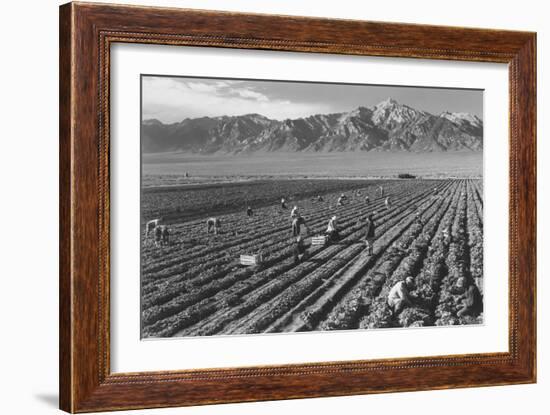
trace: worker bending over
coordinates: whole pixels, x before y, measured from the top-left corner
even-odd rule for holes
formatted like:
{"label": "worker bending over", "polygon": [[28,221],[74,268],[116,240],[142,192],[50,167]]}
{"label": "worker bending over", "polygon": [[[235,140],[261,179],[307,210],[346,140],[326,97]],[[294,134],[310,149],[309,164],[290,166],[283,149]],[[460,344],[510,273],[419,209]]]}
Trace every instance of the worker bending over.
{"label": "worker bending over", "polygon": [[337,206],[343,206],[345,201],[347,200],[347,197],[343,192],[338,199],[337,202]]}
{"label": "worker bending over", "polygon": [[221,220],[215,217],[211,217],[207,219],[207,233],[210,233],[211,230],[213,230],[214,234],[217,235],[221,227]]}
{"label": "worker bending over", "polygon": [[460,277],[457,281],[452,293],[461,293],[459,300],[462,300],[457,311],[457,316],[460,317],[467,315],[477,316],[483,309],[481,293],[474,282],[464,277]]}
{"label": "worker bending over", "polygon": [[403,309],[412,305],[410,293],[415,287],[414,280],[412,277],[408,276],[404,281],[400,281],[395,284],[391,289],[388,295],[387,301],[388,305],[392,310],[394,316],[398,315]]}

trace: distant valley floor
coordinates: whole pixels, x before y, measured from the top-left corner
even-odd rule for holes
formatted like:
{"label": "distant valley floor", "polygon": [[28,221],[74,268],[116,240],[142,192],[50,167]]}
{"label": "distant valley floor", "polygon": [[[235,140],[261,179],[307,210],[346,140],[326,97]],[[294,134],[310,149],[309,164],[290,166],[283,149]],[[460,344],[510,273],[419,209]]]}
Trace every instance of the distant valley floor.
{"label": "distant valley floor", "polygon": [[483,177],[483,152],[439,152],[435,153],[381,152],[366,152],[348,153],[334,152],[332,153],[269,153],[248,155],[200,155],[185,153],[168,153],[142,154],[143,186],[153,186],[185,183],[182,177],[187,173],[192,184],[195,180],[216,181],[232,180],[262,177],[354,177],[391,178],[400,173],[407,173],[427,178],[462,177]]}

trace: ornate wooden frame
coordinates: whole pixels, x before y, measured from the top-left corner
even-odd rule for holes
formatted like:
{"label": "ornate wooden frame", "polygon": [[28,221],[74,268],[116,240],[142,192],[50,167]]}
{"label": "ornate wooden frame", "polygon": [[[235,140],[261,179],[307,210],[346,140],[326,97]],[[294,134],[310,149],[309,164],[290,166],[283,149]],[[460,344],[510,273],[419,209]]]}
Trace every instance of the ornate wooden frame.
{"label": "ornate wooden frame", "polygon": [[[280,16],[97,4],[70,3],[60,7],[60,408],[70,412],[80,412],[343,395],[525,383],[536,381],[536,33]],[[509,352],[402,359],[311,363],[276,366],[136,373],[110,373],[109,337],[109,71],[110,45],[116,42],[202,46],[255,49],[508,63],[509,67],[510,102],[510,233]]]}

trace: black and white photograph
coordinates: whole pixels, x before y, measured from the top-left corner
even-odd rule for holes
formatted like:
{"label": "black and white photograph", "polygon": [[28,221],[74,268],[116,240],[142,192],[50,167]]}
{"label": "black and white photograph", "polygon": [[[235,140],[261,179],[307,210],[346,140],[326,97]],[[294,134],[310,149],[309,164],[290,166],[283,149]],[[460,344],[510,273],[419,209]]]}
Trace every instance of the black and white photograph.
{"label": "black and white photograph", "polygon": [[483,324],[483,90],[406,86],[156,75],[141,74],[141,277],[141,339],[156,338],[433,327]]}
{"label": "black and white photograph", "polygon": [[448,5],[437,0],[384,2],[289,0],[84,0],[3,2],[3,51],[2,232],[2,391],[0,412],[9,415],[106,414],[116,412],[140,415],[323,415],[352,414],[461,415],[465,412],[511,415],[544,413],[550,398],[550,308],[544,294],[550,294],[550,216],[550,116],[550,29],[547,3],[533,0],[495,3],[466,0]]}

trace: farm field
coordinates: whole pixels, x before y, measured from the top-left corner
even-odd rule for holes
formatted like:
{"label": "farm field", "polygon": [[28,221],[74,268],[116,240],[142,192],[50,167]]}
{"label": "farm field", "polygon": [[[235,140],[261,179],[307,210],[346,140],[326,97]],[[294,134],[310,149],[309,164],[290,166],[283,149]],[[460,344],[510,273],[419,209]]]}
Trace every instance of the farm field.
{"label": "farm field", "polygon": [[[466,324],[481,324],[484,315],[456,317],[460,299],[451,289],[460,277],[472,278],[483,293],[483,182],[477,179],[357,180],[262,180],[218,186],[214,184],[176,187],[153,187],[142,192],[142,214],[144,221],[160,215],[167,215],[171,234],[169,246],[157,247],[143,236],[141,254],[141,321],[143,338],[359,329]],[[293,261],[290,209],[281,209],[278,201],[283,194],[288,201],[289,208],[296,204],[311,230],[310,236],[323,233],[331,216],[337,214],[341,237],[337,243],[323,246],[310,246],[308,259],[297,264]],[[415,279],[414,304],[394,317],[385,301],[392,285],[411,275]],[[363,242],[365,217],[372,212],[376,226],[376,236],[373,255],[368,255]],[[264,261],[261,267],[244,267],[239,264],[239,254],[262,254]],[[219,235],[206,234],[205,220],[213,211],[221,220],[222,226]],[[245,216],[243,200],[254,207],[254,216]],[[349,201],[343,206],[337,206],[337,197],[345,191]],[[385,196],[390,196],[392,203],[388,209],[384,206]],[[384,186],[385,194],[382,198],[377,191],[379,184]],[[316,201],[315,195],[323,195],[323,201]],[[365,195],[370,196],[370,204],[365,203]]]}
{"label": "farm field", "polygon": [[[243,212],[249,204],[254,209],[268,206],[284,197],[289,203],[294,200],[326,195],[337,191],[342,192],[359,189],[365,186],[365,180],[351,179],[345,180],[323,179],[284,179],[274,180],[259,179],[253,180],[219,183],[193,184],[177,186],[160,186],[142,189],[141,206],[142,219],[146,220],[161,217],[167,222],[179,222],[193,218],[204,217],[206,212],[210,215],[224,214],[237,211]],[[374,185],[385,185],[392,182],[391,180],[374,180],[368,182]]]}

